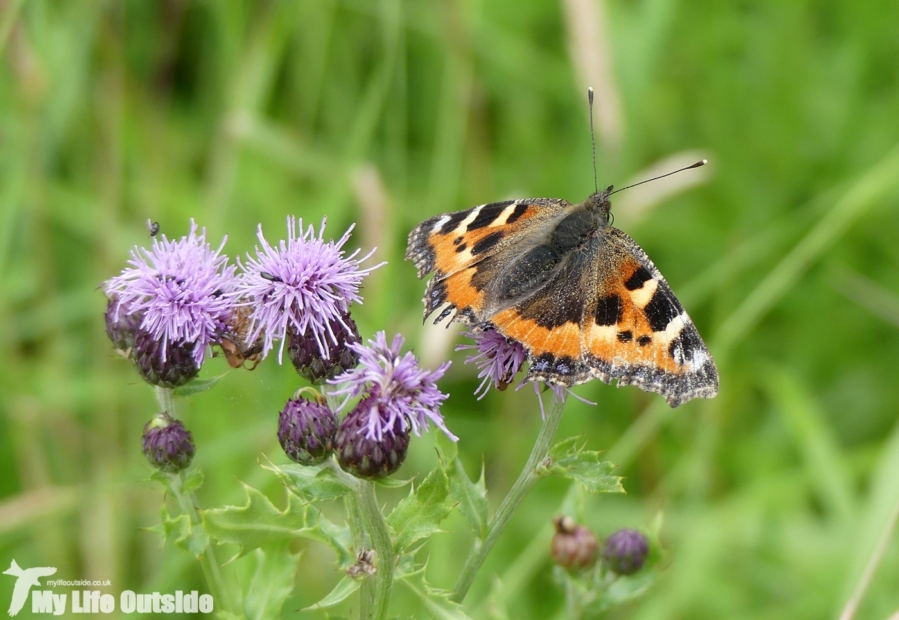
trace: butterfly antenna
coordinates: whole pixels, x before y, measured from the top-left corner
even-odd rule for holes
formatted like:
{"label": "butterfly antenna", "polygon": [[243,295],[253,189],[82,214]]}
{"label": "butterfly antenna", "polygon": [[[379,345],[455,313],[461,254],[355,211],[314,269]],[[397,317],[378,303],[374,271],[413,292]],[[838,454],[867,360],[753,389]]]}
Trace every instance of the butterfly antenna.
{"label": "butterfly antenna", "polygon": [[609,195],[615,194],[624,190],[653,181],[664,178],[683,171],[700,167],[706,165],[708,162],[705,158],[693,164],[673,171],[668,173],[629,185],[625,187],[614,190]]}
{"label": "butterfly antenna", "polygon": [[595,192],[599,194],[598,187],[597,171],[596,158],[596,150],[594,130],[593,112],[594,94],[592,87],[588,87],[589,116],[590,132],[591,136],[592,156],[594,178]]}

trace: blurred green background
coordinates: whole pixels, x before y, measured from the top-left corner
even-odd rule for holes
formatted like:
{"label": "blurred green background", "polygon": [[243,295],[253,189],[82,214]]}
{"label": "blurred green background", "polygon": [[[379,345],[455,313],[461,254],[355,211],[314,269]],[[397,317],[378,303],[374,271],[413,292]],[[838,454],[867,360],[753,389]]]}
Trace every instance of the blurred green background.
{"label": "blurred green background", "polygon": [[[283,237],[288,213],[317,224],[327,214],[329,236],[358,223],[350,247],[378,247],[375,259],[390,262],[366,281],[364,305],[353,310],[363,335],[400,332],[432,368],[449,355],[456,361],[440,387],[452,394],[443,409],[471,475],[484,463],[492,501],[501,499],[524,462],[541,421],[531,389],[474,399],[475,373],[453,349],[455,332],[420,324],[422,283],[403,257],[407,231],[427,216],[511,197],[556,196],[579,202],[593,190],[585,87],[595,87],[599,185],[628,183],[706,156],[713,164],[615,196],[615,221],[646,249],[688,309],[718,362],[722,386],[718,398],[670,410],[659,396],[593,382],[574,390],[597,406],[570,401],[558,437],[578,435],[619,465],[628,495],[577,498],[586,522],[602,536],[619,527],[646,527],[662,513],[665,556],[659,581],[643,598],[615,611],[615,618],[835,618],[852,597],[870,560],[884,552],[854,617],[885,619],[899,610],[899,546],[890,533],[899,498],[899,210],[899,4],[895,0],[791,2],[778,1],[562,0],[558,2],[305,0],[299,1],[4,1],[0,10],[0,565],[57,566],[63,579],[111,579],[115,593],[206,589],[196,562],[150,533],[163,500],[138,446],[142,427],[158,408],[152,391],[112,349],[104,333],[101,282],[124,267],[130,247],[149,244],[145,220],[155,219],[170,238],[186,234],[192,217],[233,257],[253,250],[258,222],[272,241]],[[244,502],[241,481],[262,488],[281,506],[284,493],[258,460],[286,461],[275,438],[277,411],[301,381],[271,357],[254,373],[239,371],[183,406],[206,478],[199,500],[207,507]],[[476,617],[562,618],[565,608],[547,560],[551,522],[570,486],[548,478],[529,496],[489,558],[466,602]],[[298,542],[302,557],[286,616],[322,597],[340,579],[327,548]],[[428,545],[430,581],[452,588],[471,537],[457,514]],[[434,437],[416,440],[402,475],[419,475],[435,465]],[[424,611],[400,588],[395,613],[422,616]],[[220,357],[205,364],[203,377],[225,373],[228,365]],[[11,597],[12,579],[0,578],[0,605]],[[253,570],[250,557],[231,565],[237,576]]]}

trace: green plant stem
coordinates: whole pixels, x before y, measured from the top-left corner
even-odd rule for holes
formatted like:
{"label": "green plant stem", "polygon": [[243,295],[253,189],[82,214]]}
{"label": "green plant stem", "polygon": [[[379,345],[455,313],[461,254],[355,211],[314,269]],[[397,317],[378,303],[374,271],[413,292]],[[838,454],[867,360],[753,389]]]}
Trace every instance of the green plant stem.
{"label": "green plant stem", "polygon": [[395,560],[395,554],[385,519],[377,502],[374,483],[369,481],[360,481],[359,490],[359,506],[362,518],[372,542],[373,547],[377,555],[377,567],[375,595],[371,618],[378,620],[386,617],[393,586],[393,576]]}
{"label": "green plant stem", "polygon": [[450,600],[460,603],[463,601],[487,555],[508,523],[517,508],[535,483],[539,476],[537,469],[547,458],[562,416],[564,401],[554,399],[542,426],[530,455],[522,471],[494,515],[489,524],[487,533],[483,541],[476,542],[461,572]]}
{"label": "green plant stem", "polygon": [[[230,611],[234,609],[223,580],[219,566],[210,542],[206,544],[203,553],[197,556],[198,560],[214,599],[216,607],[221,611]],[[177,474],[170,474],[170,480],[169,489],[181,508],[183,514],[187,515],[193,526],[202,527],[201,520],[193,493],[185,491],[185,482],[184,471]]]}
{"label": "green plant stem", "polygon": [[[366,549],[365,530],[364,522],[356,495],[351,493],[344,496],[344,500],[347,517],[347,522],[350,528],[357,557],[362,550]],[[359,616],[360,620],[366,620],[371,617],[374,597],[374,585],[372,579],[364,579],[360,589],[360,599]]]}
{"label": "green plant stem", "polygon": [[[226,588],[211,544],[207,543],[203,552],[197,557],[217,607],[225,611],[234,609]],[[196,498],[193,492],[185,491],[185,470],[175,474],[169,474],[168,490],[176,500],[183,514],[187,515],[193,526],[202,527],[202,521],[198,511]],[[173,388],[156,387],[157,400],[164,411],[173,418],[177,418],[177,408]]]}
{"label": "green plant stem", "polygon": [[161,387],[157,386],[155,389],[156,397],[163,411],[167,413],[173,418],[177,418],[177,408],[173,389]]}

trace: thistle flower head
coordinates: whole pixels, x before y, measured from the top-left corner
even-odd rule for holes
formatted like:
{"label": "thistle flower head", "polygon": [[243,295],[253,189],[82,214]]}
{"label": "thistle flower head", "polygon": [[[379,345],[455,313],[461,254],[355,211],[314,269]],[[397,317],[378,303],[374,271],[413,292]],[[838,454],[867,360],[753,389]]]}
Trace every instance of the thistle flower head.
{"label": "thistle flower head", "polygon": [[[483,380],[475,392],[480,401],[487,393],[491,386],[502,391],[510,385],[527,358],[527,352],[523,345],[517,341],[508,338],[492,327],[488,327],[465,332],[461,334],[474,340],[474,344],[463,344],[456,347],[457,351],[474,349],[478,352],[466,358],[465,363],[474,363],[478,369],[478,377]],[[554,400],[563,402],[572,391],[568,387],[545,383],[552,392]],[[534,389],[540,403],[541,415],[545,419],[545,411],[538,383],[533,382]],[[526,383],[522,382],[515,389],[521,389]]]}
{"label": "thistle flower head", "polygon": [[478,369],[478,377],[483,380],[475,392],[480,401],[487,393],[491,385],[496,389],[505,390],[517,374],[527,357],[526,350],[520,343],[509,339],[493,328],[475,332],[465,331],[462,335],[474,340],[475,344],[463,344],[456,347],[456,351],[476,349],[477,353],[466,358],[465,363],[474,363]]}
{"label": "thistle flower head", "polygon": [[332,393],[346,396],[344,404],[351,398],[366,394],[366,423],[363,428],[367,438],[380,440],[385,434],[393,434],[397,428],[420,435],[421,430],[427,430],[430,424],[434,424],[453,440],[457,439],[446,427],[438,408],[447,397],[437,388],[436,381],[443,376],[450,364],[448,361],[433,372],[419,368],[417,357],[410,352],[400,353],[404,340],[401,335],[396,335],[391,344],[387,344],[385,332],[379,331],[374,340],[369,340],[367,346],[361,343],[352,343],[347,345],[359,355],[359,365],[333,378],[330,383],[341,386]]}
{"label": "thistle flower head", "polygon": [[274,347],[274,342],[280,339],[279,363],[282,359],[288,332],[313,339],[322,356],[326,358],[330,355],[329,343],[338,344],[334,323],[351,332],[344,319],[350,303],[363,301],[358,292],[363,278],[384,263],[365,268],[359,264],[372,256],[373,250],[358,260],[359,249],[347,256],[342,248],[349,239],[352,225],[337,242],[324,239],[325,219],[317,235],[311,225],[304,231],[302,222],[289,215],[287,219],[288,239],[273,247],[265,238],[260,224],[257,235],[260,245],[256,247],[255,256],[247,255],[247,261],[241,265],[243,271],[238,287],[240,296],[252,307],[250,341],[263,338],[263,355],[267,355]]}
{"label": "thistle flower head", "polygon": [[210,344],[216,341],[230,314],[233,302],[230,294],[235,284],[235,266],[229,266],[227,256],[220,255],[227,236],[215,251],[207,242],[205,227],[197,235],[197,225],[192,219],[190,233],[178,240],[169,240],[164,234],[154,237],[150,249],[135,247],[131,252],[130,266],[103,284],[104,291],[112,304],[106,322],[116,324],[128,317],[141,317],[139,330],[159,343],[160,362],[165,363],[170,345],[188,349],[197,367],[203,364]]}
{"label": "thistle flower head", "polygon": [[[337,430],[336,443],[337,460],[343,469],[360,478],[376,479],[384,477],[396,472],[405,460],[410,440],[409,429],[403,426],[401,418],[393,416],[377,395],[370,395],[360,401],[344,419]],[[378,424],[382,431],[380,437],[368,436],[373,417],[380,417]]]}

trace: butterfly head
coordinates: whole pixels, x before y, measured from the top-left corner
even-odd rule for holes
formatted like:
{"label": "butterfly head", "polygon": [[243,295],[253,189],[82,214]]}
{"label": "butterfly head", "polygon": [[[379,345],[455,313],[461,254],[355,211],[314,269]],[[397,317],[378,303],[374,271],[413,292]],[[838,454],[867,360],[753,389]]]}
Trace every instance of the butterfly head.
{"label": "butterfly head", "polygon": [[600,216],[608,224],[610,220],[610,213],[611,207],[610,196],[613,190],[613,186],[608,186],[605,190],[591,194],[583,203],[588,210]]}

